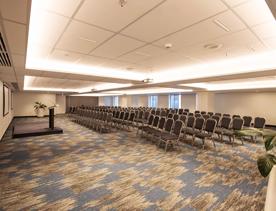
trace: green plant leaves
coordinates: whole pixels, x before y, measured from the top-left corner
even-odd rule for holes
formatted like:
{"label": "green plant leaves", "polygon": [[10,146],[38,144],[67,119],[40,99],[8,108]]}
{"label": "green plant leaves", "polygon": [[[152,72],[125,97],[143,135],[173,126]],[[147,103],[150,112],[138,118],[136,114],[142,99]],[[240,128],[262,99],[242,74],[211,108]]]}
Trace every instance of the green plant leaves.
{"label": "green plant leaves", "polygon": [[265,147],[267,151],[271,150],[275,145],[276,147],[276,136],[266,136],[265,139]]}
{"label": "green plant leaves", "polygon": [[263,177],[267,177],[269,174],[274,164],[275,166],[276,162],[276,157],[274,155],[270,154],[267,154],[260,156],[257,161],[257,163],[259,171]]}

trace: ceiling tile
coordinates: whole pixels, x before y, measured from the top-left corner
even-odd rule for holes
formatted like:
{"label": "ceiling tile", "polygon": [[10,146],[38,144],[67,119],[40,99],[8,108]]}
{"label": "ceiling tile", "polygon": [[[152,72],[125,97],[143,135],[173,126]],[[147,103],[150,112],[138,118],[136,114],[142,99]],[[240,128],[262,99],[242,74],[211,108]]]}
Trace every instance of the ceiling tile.
{"label": "ceiling tile", "polygon": [[115,58],[122,55],[123,54],[135,49],[145,44],[145,43],[135,40],[125,36],[120,35],[116,35],[116,36],[109,40],[101,46],[93,51],[91,54],[94,55],[102,57],[111,58]]}
{"label": "ceiling tile", "polygon": [[241,18],[250,26],[252,26],[263,23],[267,21],[271,21],[275,19],[274,18],[269,8],[264,0],[251,0],[239,6],[234,8],[234,9]]}
{"label": "ceiling tile", "polygon": [[87,65],[98,66],[111,61],[108,59],[103,58],[92,56],[84,56],[77,62],[82,65]]}
{"label": "ceiling tile", "polygon": [[[176,33],[170,36],[160,40],[154,43],[163,47],[167,43],[171,43],[173,47],[171,48],[177,50],[182,48],[188,46],[201,42],[207,41],[239,30],[247,28],[231,11],[228,11],[223,13],[191,27]],[[214,21],[218,21],[227,27],[230,31],[228,32],[223,29],[214,23]]]}
{"label": "ceiling tile", "polygon": [[34,0],[39,2],[39,6],[44,9],[56,13],[69,17],[71,17],[77,8],[81,1],[82,0],[43,0],[45,1],[38,0]]}
{"label": "ceiling tile", "polygon": [[248,1],[251,1],[249,0],[223,0],[231,7],[233,7],[239,5]]}
{"label": "ceiling tile", "polygon": [[12,57],[12,59],[14,67],[20,67],[22,68],[23,67],[24,69],[25,65],[25,56],[16,54],[13,54]]}
{"label": "ceiling tile", "polygon": [[61,38],[57,46],[58,48],[66,50],[87,54],[94,48],[102,42],[113,35],[114,33],[100,29],[96,27],[76,21],[72,21]]}
{"label": "ceiling tile", "polygon": [[258,25],[252,28],[255,33],[262,39],[267,39],[271,37],[275,37],[276,35],[276,23],[273,19],[273,21],[270,21],[263,24]]}
{"label": "ceiling tile", "polygon": [[69,18],[42,10],[38,10],[36,16],[34,13],[35,20],[33,24],[31,20],[30,27],[31,27],[29,32],[28,45],[33,46],[35,46],[40,45],[39,50],[43,50],[46,46],[47,48],[51,47],[54,47],[55,44],[67,25],[69,21]]}
{"label": "ceiling tile", "polygon": [[162,1],[163,0],[145,0],[131,1],[127,1],[127,4],[123,7],[120,6],[118,1],[114,0],[86,0],[74,18],[105,28],[115,31],[118,31],[129,24]]}
{"label": "ceiling tile", "polygon": [[208,1],[196,0],[191,1],[185,0],[171,0],[167,1],[140,19],[139,20],[122,31],[122,33],[145,41],[151,42],[164,36],[169,34],[207,18],[218,13],[227,9],[225,5],[221,1],[217,0]]}
{"label": "ceiling tile", "polygon": [[269,47],[274,50],[276,49],[276,37],[272,37],[270,38],[264,39],[265,44]]}
{"label": "ceiling tile", "polygon": [[164,54],[168,52],[166,49],[162,49],[162,48],[151,45],[146,45],[148,46],[145,46],[136,50],[136,51],[130,53],[118,58],[118,60],[119,60],[136,63],[137,62],[141,61]]}
{"label": "ceiling tile", "polygon": [[1,14],[4,19],[6,19],[22,23],[26,24],[27,22],[27,0],[0,0],[0,8]]}
{"label": "ceiling tile", "polygon": [[8,21],[4,21],[4,26],[6,34],[6,37],[8,41],[8,46],[10,47],[11,53],[25,55],[26,47],[26,41],[27,43],[26,34],[26,27],[25,25],[19,24],[12,22]]}
{"label": "ceiling tile", "polygon": [[60,61],[69,62],[77,62],[77,60],[81,58],[82,55],[77,53],[68,52],[68,51],[59,50],[55,49],[52,53],[53,54],[49,55],[48,59],[56,60]]}

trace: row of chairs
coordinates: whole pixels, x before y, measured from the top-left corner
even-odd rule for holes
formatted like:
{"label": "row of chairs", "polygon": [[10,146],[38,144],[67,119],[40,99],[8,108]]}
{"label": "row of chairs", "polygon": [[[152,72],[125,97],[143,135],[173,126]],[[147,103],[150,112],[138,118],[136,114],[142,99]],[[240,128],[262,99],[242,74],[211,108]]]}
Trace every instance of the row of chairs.
{"label": "row of chairs", "polygon": [[99,131],[100,133],[105,132],[110,132],[112,127],[113,121],[113,117],[112,113],[105,112],[99,111],[95,111],[83,109],[79,109],[77,112],[70,116],[72,121],[84,126],[85,126],[96,131]]}

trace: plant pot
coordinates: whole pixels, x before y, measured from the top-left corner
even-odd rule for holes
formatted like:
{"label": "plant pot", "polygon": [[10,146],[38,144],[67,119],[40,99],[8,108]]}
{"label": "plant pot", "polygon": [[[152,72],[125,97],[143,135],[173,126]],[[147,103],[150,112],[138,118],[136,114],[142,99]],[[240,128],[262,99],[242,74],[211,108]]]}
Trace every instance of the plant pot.
{"label": "plant pot", "polygon": [[44,117],[44,109],[38,109],[37,112],[37,117]]}

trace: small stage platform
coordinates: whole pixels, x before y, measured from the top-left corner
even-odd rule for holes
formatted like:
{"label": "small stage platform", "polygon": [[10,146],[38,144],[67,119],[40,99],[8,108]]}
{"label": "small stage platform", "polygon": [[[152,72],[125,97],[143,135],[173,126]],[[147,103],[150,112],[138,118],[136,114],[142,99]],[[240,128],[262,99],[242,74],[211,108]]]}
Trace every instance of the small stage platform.
{"label": "small stage platform", "polygon": [[49,124],[46,120],[44,123],[44,121],[42,122],[37,122],[23,123],[14,125],[13,132],[13,138],[28,137],[33,136],[37,136],[54,134],[58,134],[63,133],[63,131],[62,129],[58,127],[54,127],[54,129],[49,128]]}

